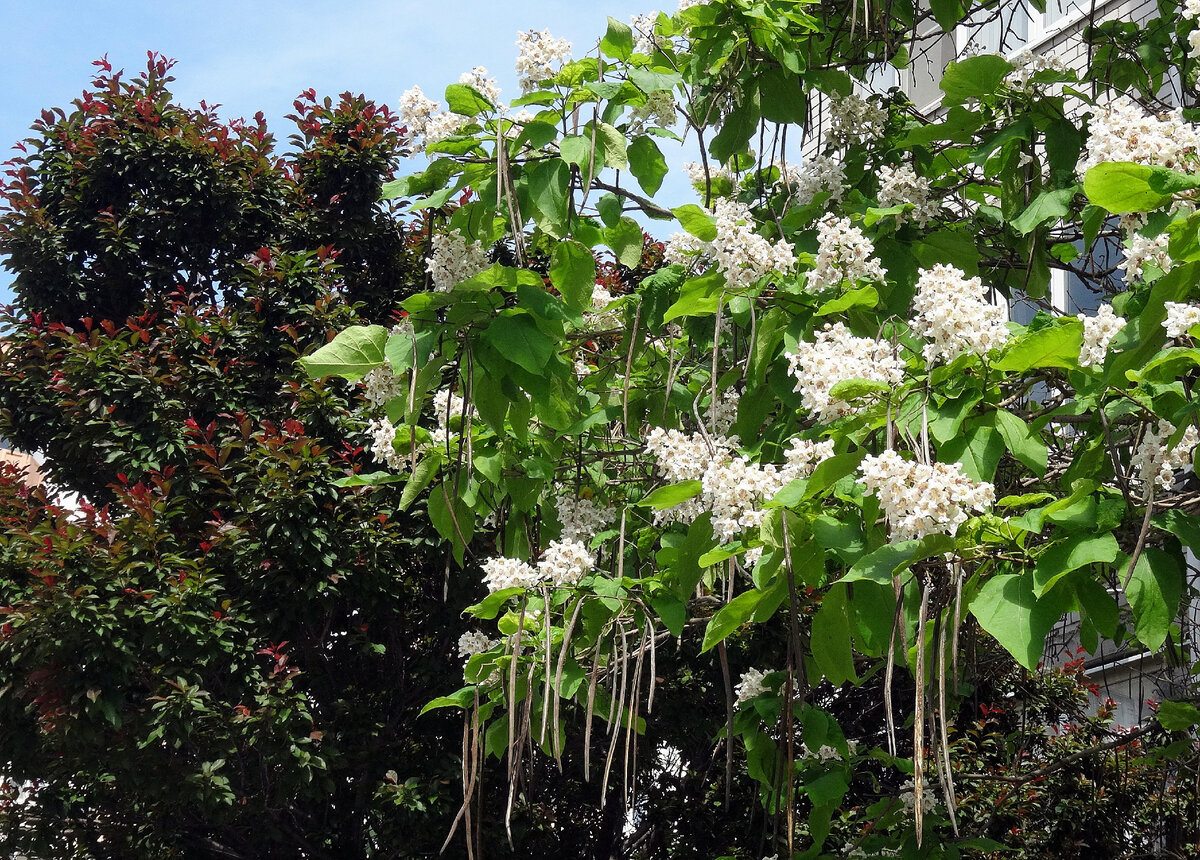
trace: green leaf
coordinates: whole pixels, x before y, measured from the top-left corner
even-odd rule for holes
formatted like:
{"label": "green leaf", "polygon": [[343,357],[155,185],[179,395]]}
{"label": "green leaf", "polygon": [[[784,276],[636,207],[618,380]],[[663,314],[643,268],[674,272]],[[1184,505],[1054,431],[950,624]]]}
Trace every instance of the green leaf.
{"label": "green leaf", "polygon": [[634,45],[632,30],[629,25],[623,23],[611,17],[608,17],[607,30],[600,43],[600,51],[607,56],[622,60],[628,59],[632,55]]}
{"label": "green leaf", "polygon": [[1115,537],[1111,533],[1096,536],[1081,533],[1072,535],[1062,542],[1051,546],[1039,556],[1034,572],[1034,595],[1039,598],[1052,588],[1061,579],[1073,571],[1089,564],[1110,564],[1115,561],[1119,551]]}
{"label": "green leaf", "polygon": [[336,479],[332,482],[334,486],[341,487],[376,486],[406,481],[409,476],[381,471],[376,472],[355,474]]}
{"label": "green leaf", "polygon": [[849,572],[838,581],[844,583],[866,580],[891,586],[894,576],[911,565],[914,561],[951,551],[955,545],[954,539],[944,535],[930,535],[920,540],[911,540],[884,545],[864,556],[852,566]]}
{"label": "green leaf", "polygon": [[628,70],[629,79],[647,95],[662,90],[672,91],[683,80],[681,75],[673,71],[643,68],[633,68]]}
{"label": "green leaf", "polygon": [[852,623],[849,612],[847,590],[846,585],[834,584],[822,600],[821,606],[812,621],[811,643],[814,660],[829,682],[836,687],[848,681],[857,683],[851,637]]}
{"label": "green leaf", "polygon": [[706,242],[714,241],[717,236],[715,220],[711,214],[695,204],[686,204],[671,210],[674,215],[686,232]]}
{"label": "green leaf", "polygon": [[1155,715],[1160,724],[1169,731],[1185,731],[1200,723],[1200,710],[1193,705],[1185,702],[1178,702],[1166,700],[1161,702]]}
{"label": "green leaf", "polygon": [[976,482],[991,482],[994,478],[996,469],[1005,448],[1003,439],[995,429],[985,424],[976,424],[964,433],[958,435],[941,445],[938,450],[940,458],[945,462],[957,462],[961,464],[963,473]]}
{"label": "green leaf", "polygon": [[475,686],[467,686],[450,695],[436,698],[425,705],[418,714],[421,715],[432,710],[449,707],[453,707],[466,710],[473,704],[475,696]]}
{"label": "green leaf", "polygon": [[559,145],[560,156],[563,161],[580,166],[585,172],[590,170],[592,154],[592,141],[589,135],[566,135],[560,140]]}
{"label": "green leaf", "polygon": [[641,507],[651,507],[657,510],[661,510],[673,507],[684,501],[698,496],[702,490],[702,481],[694,480],[681,483],[660,487],[653,491],[637,504]]}
{"label": "green leaf", "polygon": [[621,199],[616,194],[606,193],[596,201],[596,208],[601,220],[606,227],[612,227],[617,224],[622,214],[623,206]]}
{"label": "green leaf", "polygon": [[511,587],[491,593],[482,601],[466,608],[462,613],[484,620],[494,619],[509,599],[524,592],[521,587]]}
{"label": "green leaf", "polygon": [[556,341],[541,331],[529,314],[508,312],[494,319],[492,323],[481,336],[503,356],[533,374],[543,373],[557,346]]}
{"label": "green leaf", "polygon": [[596,261],[591,251],[579,242],[572,240],[557,243],[552,254],[549,272],[551,282],[569,306],[579,311],[590,310],[596,275]]}
{"label": "green leaf", "polygon": [[663,322],[667,323],[676,318],[688,316],[707,316],[715,314],[724,288],[724,277],[714,272],[707,275],[685,281],[680,289],[679,298],[663,313]]}
{"label": "green leaf", "polygon": [[[1169,553],[1157,548],[1149,547],[1144,549],[1135,566],[1126,595],[1133,613],[1137,637],[1150,651],[1155,651],[1162,646],[1178,608],[1183,589],[1183,577],[1175,560]],[[1128,560],[1123,555],[1121,569],[1127,568]]]}
{"label": "green leaf", "polygon": [[993,424],[1000,433],[1005,445],[1015,458],[1029,468],[1040,477],[1045,475],[1048,462],[1048,447],[1039,434],[1022,419],[1007,410],[997,409],[992,416]]}
{"label": "green leaf", "polygon": [[631,218],[623,216],[617,225],[605,231],[606,242],[612,248],[621,264],[629,268],[635,268],[641,261],[643,249],[643,235],[642,228]]}
{"label": "green leaf", "polygon": [[835,399],[849,402],[873,394],[881,394],[891,391],[894,386],[889,383],[877,380],[855,379],[849,379],[836,382],[829,391],[829,396]]}
{"label": "green leaf", "polygon": [[930,9],[933,13],[935,19],[944,32],[953,33],[955,26],[964,19],[966,13],[962,0],[930,0]]}
{"label": "green leaf", "polygon": [[1083,324],[1078,319],[1070,318],[1053,325],[1024,334],[1011,342],[995,365],[1000,370],[1022,373],[1035,368],[1052,367],[1071,369],[1076,368],[1083,337]]}
{"label": "green leaf", "polygon": [[629,169],[645,192],[651,196],[657,193],[668,170],[666,160],[652,138],[643,135],[634,139],[628,149]]}
{"label": "green leaf", "polygon": [[946,106],[961,104],[969,99],[983,100],[986,96],[996,93],[1007,74],[1013,70],[1012,65],[1002,57],[992,54],[983,54],[958,62],[951,62],[947,67],[940,85],[945,95],[942,103]]}
{"label": "green leaf", "polygon": [[1200,186],[1200,178],[1178,173],[1167,168],[1127,162],[1106,162],[1090,168],[1084,178],[1084,190],[1091,202],[1115,214],[1151,211],[1168,203],[1174,194]]}
{"label": "green leaf", "polygon": [[819,316],[824,316],[849,310],[855,307],[875,308],[878,304],[879,298],[878,292],[874,286],[868,286],[850,290],[836,298],[822,304],[815,314]]}
{"label": "green leaf", "polygon": [[597,125],[597,143],[603,153],[605,164],[617,169],[626,169],[629,165],[625,137],[620,131],[607,123],[601,122]]}
{"label": "green leaf", "polygon": [[1061,589],[1051,591],[1039,600],[1034,596],[1032,575],[1000,575],[988,580],[970,605],[970,610],[984,629],[1022,665],[1031,671],[1035,670],[1042,657],[1045,637],[1071,605],[1071,595]]}
{"label": "green leaf", "polygon": [[651,606],[667,628],[674,636],[678,637],[682,635],[688,616],[686,604],[669,591],[659,590],[649,595],[648,599]]}
{"label": "green leaf", "polygon": [[450,112],[467,117],[473,117],[494,110],[495,106],[474,88],[468,85],[460,83],[455,83],[446,87],[445,98]]}
{"label": "green leaf", "polygon": [[709,143],[709,153],[718,162],[725,163],[735,155],[744,151],[748,142],[758,126],[760,117],[757,108],[757,91],[754,99],[740,102],[725,116],[720,129]]}
{"label": "green leaf", "polygon": [[757,590],[748,590],[740,594],[719,609],[710,620],[704,634],[701,653],[706,652],[726,638],[751,618],[764,594]]}
{"label": "green leaf", "polygon": [[577,325],[582,322],[582,314],[578,311],[571,308],[559,298],[551,294],[543,287],[523,284],[517,286],[517,296],[520,307],[529,311],[544,320],[554,322],[569,321]]}
{"label": "green leaf", "polygon": [[1050,221],[1054,222],[1069,215],[1071,211],[1071,204],[1079,188],[1078,184],[1069,188],[1043,192],[1033,199],[1029,206],[1010,223],[1019,235],[1028,234],[1041,224]]}
{"label": "green leaf", "polygon": [[1180,541],[1195,553],[1200,552],[1200,519],[1175,508],[1157,515],[1152,520],[1153,525],[1176,536]]}
{"label": "green leaf", "polygon": [[385,359],[384,349],[388,338],[387,328],[377,325],[351,326],[338,333],[333,340],[307,356],[301,358],[297,361],[311,378],[317,379],[329,376],[340,376],[352,382],[360,379],[373,369],[382,365]]}

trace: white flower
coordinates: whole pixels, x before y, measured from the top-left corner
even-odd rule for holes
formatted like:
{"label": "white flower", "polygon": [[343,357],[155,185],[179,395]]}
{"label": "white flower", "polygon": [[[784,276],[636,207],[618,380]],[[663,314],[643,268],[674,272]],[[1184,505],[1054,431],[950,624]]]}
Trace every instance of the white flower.
{"label": "white flower", "polygon": [[1190,465],[1193,451],[1200,440],[1200,435],[1193,424],[1189,424],[1178,444],[1169,451],[1166,447],[1167,440],[1177,430],[1170,422],[1162,421],[1155,428],[1147,427],[1141,441],[1130,462],[1130,475],[1145,493],[1153,483],[1168,491],[1174,487],[1174,472]]}
{"label": "white flower", "polygon": [[376,407],[382,406],[401,393],[403,380],[394,374],[390,362],[386,362],[367,373],[361,380],[364,395],[370,404]]}
{"label": "white flower", "polygon": [[710,417],[711,429],[719,435],[726,435],[736,421],[738,408],[740,400],[740,394],[733,387],[719,394],[714,405],[710,407]]}
{"label": "white flower", "polygon": [[1139,279],[1143,277],[1142,267],[1148,262],[1165,274],[1172,269],[1172,261],[1168,252],[1169,237],[1166,233],[1153,237],[1146,237],[1136,234],[1129,237],[1127,249],[1124,254],[1124,258],[1117,268],[1125,272],[1127,280]]}
{"label": "white flower", "polygon": [[818,193],[829,192],[829,203],[840,202],[846,189],[846,179],[843,163],[832,156],[819,155],[805,158],[801,167],[780,163],[776,165],[780,171],[780,177],[778,183],[790,192],[796,205],[805,206],[810,205]]}
{"label": "white flower", "polygon": [[815,333],[815,342],[798,342],[795,353],[786,353],[791,373],[796,379],[795,390],[802,394],[802,407],[817,414],[818,420],[825,422],[851,414],[855,409],[850,403],[831,397],[830,391],[837,383],[852,379],[874,380],[896,386],[904,379],[904,363],[894,355],[892,345],[886,341],[854,336],[842,322],[830,325]]}
{"label": "white flower", "polygon": [[564,492],[556,496],[555,505],[557,518],[562,528],[561,540],[588,543],[601,530],[614,520],[614,511],[610,508],[598,506],[593,499],[580,497]]}
{"label": "white flower", "polygon": [[705,242],[683,233],[677,233],[668,240],[665,253],[666,261],[692,267],[697,263],[697,257],[715,263],[731,289],[746,288],[772,272],[787,273],[796,265],[792,244],[781,240],[772,242],[754,231],[754,217],[746,205],[728,198],[718,198],[714,205],[717,236],[712,242]]}
{"label": "white flower", "polygon": [[455,230],[445,233],[435,233],[431,240],[431,253],[426,265],[426,271],[431,274],[434,291],[439,292],[450,292],[455,285],[470,278],[488,268],[487,251],[480,242],[467,242],[459,231]]}
{"label": "white flower", "polygon": [[736,703],[740,705],[764,693],[771,692],[772,688],[764,682],[766,673],[752,668],[742,674],[735,688]]}
{"label": "white flower", "polygon": [[1166,329],[1166,334],[1169,339],[1177,339],[1187,334],[1190,329],[1200,323],[1200,306],[1185,303],[1165,302],[1166,315],[1163,325]]}
{"label": "white flower", "polygon": [[630,25],[635,37],[634,53],[643,54],[652,54],[659,43],[655,33],[655,28],[657,20],[657,13],[633,14],[630,18]]}
{"label": "white flower", "polygon": [[393,448],[397,428],[386,418],[373,419],[368,423],[367,432],[372,438],[370,451],[374,460],[396,470],[402,469],[405,463],[405,458]]}
{"label": "white flower", "polygon": [[1076,170],[1081,176],[1090,168],[1100,163],[1114,161],[1128,161],[1177,169],[1186,169],[1186,161],[1196,153],[1200,138],[1194,125],[1183,120],[1180,108],[1161,118],[1146,113],[1142,107],[1127,97],[1121,96],[1100,110],[1091,120],[1087,148]]}
{"label": "white flower", "polygon": [[502,114],[506,108],[500,101],[501,92],[494,77],[489,77],[487,69],[481,66],[475,66],[470,72],[464,73],[459,77],[459,83],[469,85],[498,109]]}
{"label": "white flower", "polygon": [[886,271],[874,255],[874,246],[857,227],[853,227],[848,218],[838,218],[833,215],[826,215],[818,224],[818,252],[813,270],[808,273],[805,288],[810,292],[817,293],[847,281],[852,285],[864,280],[875,283],[882,283],[886,276]]}
{"label": "white flower", "polygon": [[541,82],[553,78],[561,66],[570,60],[571,44],[568,40],[554,38],[548,30],[519,32],[516,43],[519,50],[516,66],[519,83],[523,92],[528,93],[537,88]]}
{"label": "white flower", "polygon": [[708,165],[707,170],[703,164],[695,162],[685,162],[684,168],[690,183],[694,188],[703,193],[707,187],[714,186],[717,180],[722,179],[728,180],[736,188],[735,177],[729,168],[719,165]]}
{"label": "white flower", "polygon": [[807,477],[819,462],[833,454],[833,440],[820,443],[794,440],[786,454],[786,465],[757,464],[745,456],[732,456],[735,440],[718,436],[710,438],[711,450],[700,434],[687,435],[678,431],[653,428],[647,438],[647,448],[669,484],[674,484],[697,480],[701,482],[701,494],[654,514],[656,524],[675,522],[691,522],[707,511],[712,513],[713,536],[726,543],[747,530],[760,527],[765,513],[761,505],[798,477]]}
{"label": "white flower", "polygon": [[[940,204],[936,199],[930,200],[930,183],[926,178],[918,176],[910,165],[904,164],[894,168],[890,165],[885,165],[879,170],[880,186],[878,201],[881,208],[910,203],[914,204],[914,209],[911,213],[912,220],[919,226],[924,226],[936,217],[940,211]],[[897,221],[902,223],[910,213],[903,213],[897,216]]]}
{"label": "white flower", "polygon": [[[909,812],[913,811],[916,805],[915,788],[914,781],[910,779],[901,785],[901,791],[899,798]],[[926,780],[923,786],[922,806],[923,812],[927,815],[932,813],[938,807],[938,799]]]}
{"label": "white flower", "polygon": [[1103,364],[1112,338],[1126,325],[1126,320],[1114,314],[1111,305],[1105,304],[1099,307],[1094,318],[1079,313],[1078,317],[1083,323],[1083,341],[1079,358],[1079,366],[1086,367]]}
{"label": "white flower", "polygon": [[883,135],[887,120],[887,111],[873,105],[857,95],[853,94],[838,98],[829,99],[830,125],[827,131],[827,139],[835,146],[846,147],[859,145],[876,140]]}
{"label": "white flower", "polygon": [[465,402],[462,397],[444,389],[436,392],[433,397],[434,414],[437,421],[437,428],[430,433],[434,447],[444,447],[451,437],[450,424],[451,419],[464,417]]}
{"label": "white flower", "polygon": [[909,323],[914,333],[929,340],[922,351],[927,362],[932,364],[940,357],[949,363],[964,352],[981,356],[1004,344],[1009,337],[1006,309],[987,301],[985,289],[978,277],[967,279],[963,272],[952,266],[939,264],[928,270],[920,270],[913,307],[918,315]]}
{"label": "white flower", "polygon": [[499,640],[491,639],[479,631],[469,631],[462,634],[458,641],[459,656],[465,661],[476,655],[490,650],[500,644]]}
{"label": "white flower", "polygon": [[458,133],[465,122],[466,118],[450,112],[440,112],[430,117],[424,128],[423,135],[426,147],[434,145]]}
{"label": "white flower", "polygon": [[500,557],[493,557],[483,563],[484,580],[490,592],[496,592],[510,587],[529,588],[535,587],[539,580],[539,572],[525,562],[515,559]]}
{"label": "white flower", "polygon": [[415,86],[401,94],[397,112],[399,122],[407,128],[410,139],[416,141],[425,138],[427,129],[432,119],[439,111],[439,103],[431,100],[425,96],[419,86]]}
{"label": "white flower", "polygon": [[1012,60],[1012,65],[1016,68],[1006,76],[1005,80],[1008,85],[1017,91],[1029,94],[1039,92],[1043,87],[1033,82],[1032,78],[1040,72],[1050,70],[1061,73],[1066,70],[1064,63],[1057,57],[1045,52],[1034,53],[1028,49],[1023,49]]}
{"label": "white flower", "polygon": [[[672,91],[663,89],[655,91],[649,94],[645,104],[633,108],[631,112],[631,118],[633,125],[633,130],[640,130],[649,125],[664,128],[672,128],[677,121],[676,104]],[[703,188],[704,182],[702,171],[698,184]],[[692,176],[691,170],[688,177]]]}
{"label": "white flower", "polygon": [[538,572],[542,580],[556,587],[577,584],[580,579],[594,568],[595,560],[582,543],[572,540],[551,541],[538,563]]}
{"label": "white flower", "polygon": [[877,496],[890,528],[892,540],[897,542],[937,533],[954,535],[960,525],[968,519],[968,509],[983,512],[995,502],[994,486],[986,482],[976,484],[961,472],[959,464],[938,463],[927,465],[906,460],[891,449],[878,456],[867,456],[860,465],[864,485]]}

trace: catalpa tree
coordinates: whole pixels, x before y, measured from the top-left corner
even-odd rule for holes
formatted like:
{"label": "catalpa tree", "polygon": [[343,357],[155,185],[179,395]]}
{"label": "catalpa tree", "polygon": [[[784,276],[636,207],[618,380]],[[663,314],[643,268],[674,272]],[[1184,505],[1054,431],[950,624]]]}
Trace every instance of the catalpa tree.
{"label": "catalpa tree", "polygon": [[[312,375],[361,380],[373,409],[363,420],[379,470],[347,476],[348,487],[404,482],[404,502],[424,509],[456,565],[479,572],[478,630],[462,638],[466,686],[428,704],[464,712],[462,816],[469,830],[489,758],[515,803],[531,762],[581,743],[583,771],[638,814],[637,757],[654,759],[659,776],[680,766],[669,744],[649,740],[675,683],[663,662],[681,651],[722,673],[711,792],[728,806],[735,771],[758,785],[757,847],[780,856],[947,856],[1003,848],[992,825],[1006,801],[967,761],[979,738],[955,725],[998,653],[1036,673],[1048,632],[1073,612],[1085,650],[1107,642],[1188,659],[1178,625],[1200,499],[1189,471],[1197,441],[1194,328],[1200,321],[1195,117],[1155,100],[1171,80],[1191,86],[1194,14],[1169,7],[1146,27],[1117,22],[1089,28],[1094,64],[1084,75],[1044,56],[977,54],[948,64],[936,117],[922,116],[899,89],[874,93],[867,83],[882,66],[906,67],[915,32],[953,28],[990,10],[899,2],[872,9],[781,1],[716,0],[609,26],[594,52],[579,59],[548,33],[520,34],[521,95],[505,107],[493,80],[478,67],[445,90],[445,107],[413,89],[403,95],[400,117],[425,146],[428,167],[384,189],[425,220],[429,290],[405,300],[400,326],[352,326],[302,363]],[[672,206],[663,196],[669,142],[684,136],[700,144],[700,163],[686,167],[697,200]],[[1153,746],[1200,721],[1189,703],[1165,702],[1135,737]],[[1054,296],[1054,271],[1066,274],[1098,310],[1079,315]],[[1003,778],[1019,786],[1062,767],[1039,758]],[[1195,756],[1184,741],[1159,758],[1163,780]],[[647,257],[643,223],[669,233],[662,262]],[[850,713],[858,688],[873,690],[870,726]],[[1170,787],[1156,813],[1161,823],[1189,802]],[[1069,760],[1135,741],[1107,736]],[[1010,302],[1030,308],[1026,323],[1010,322]]]}

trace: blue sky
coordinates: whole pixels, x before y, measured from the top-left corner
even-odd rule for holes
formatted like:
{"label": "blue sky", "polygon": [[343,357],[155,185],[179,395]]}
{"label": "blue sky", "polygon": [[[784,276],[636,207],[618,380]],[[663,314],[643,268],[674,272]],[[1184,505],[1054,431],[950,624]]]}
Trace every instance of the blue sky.
{"label": "blue sky", "polygon": [[[433,99],[473,65],[486,66],[509,98],[516,95],[515,42],[517,30],[544,29],[572,41],[577,56],[591,49],[605,30],[606,15],[628,22],[630,14],[649,11],[657,4],[643,0],[606,0],[596,5],[564,0],[522,0],[518,2],[482,2],[475,0],[372,0],[243,2],[170,0],[110,0],[106,3],[59,0],[0,0],[0,65],[6,92],[0,103],[0,147],[5,151],[24,136],[43,107],[67,107],[91,80],[92,61],[106,54],[114,66],[134,75],[144,67],[147,49],[176,59],[174,92],[181,104],[219,103],[223,117],[251,116],[261,109],[279,138],[285,140],[291,126],[283,119],[297,94],[310,86],[323,96],[350,90],[394,106],[401,92],[416,83]],[[0,301],[11,301],[10,274],[0,270]]]}

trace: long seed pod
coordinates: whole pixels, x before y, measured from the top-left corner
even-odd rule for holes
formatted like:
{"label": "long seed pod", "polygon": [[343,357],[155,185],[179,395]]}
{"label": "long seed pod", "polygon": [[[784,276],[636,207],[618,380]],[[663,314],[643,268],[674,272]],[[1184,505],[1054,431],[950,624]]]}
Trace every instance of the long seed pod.
{"label": "long seed pod", "polygon": [[918,615],[916,651],[916,686],[913,735],[913,763],[914,823],[918,849],[921,845],[923,834],[924,797],[925,707],[925,637],[926,617],[932,584],[927,575],[922,590],[922,597]]}

